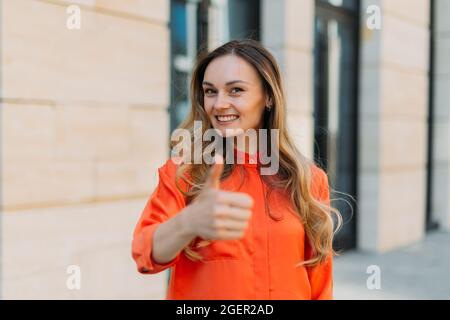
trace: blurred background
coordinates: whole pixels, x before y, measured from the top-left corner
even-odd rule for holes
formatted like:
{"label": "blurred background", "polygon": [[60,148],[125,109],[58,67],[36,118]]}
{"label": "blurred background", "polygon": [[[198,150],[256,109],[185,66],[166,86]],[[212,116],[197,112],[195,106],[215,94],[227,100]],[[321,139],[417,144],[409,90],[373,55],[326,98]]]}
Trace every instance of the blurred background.
{"label": "blurred background", "polygon": [[[275,55],[282,69],[287,97],[289,127],[301,151],[318,162],[328,173],[332,188],[349,196],[332,191],[333,204],[342,211],[346,224],[335,240],[335,247],[343,252],[335,260],[335,299],[450,299],[450,54],[450,0],[3,0],[0,4],[1,52],[1,226],[0,295],[4,299],[162,299],[165,295],[168,272],[145,276],[138,273],[131,257],[131,242],[133,229],[157,181],[157,169],[169,156],[169,136],[188,112],[188,83],[196,55],[232,39],[251,38],[259,40]],[[79,287],[70,286],[73,267],[79,271]]]}

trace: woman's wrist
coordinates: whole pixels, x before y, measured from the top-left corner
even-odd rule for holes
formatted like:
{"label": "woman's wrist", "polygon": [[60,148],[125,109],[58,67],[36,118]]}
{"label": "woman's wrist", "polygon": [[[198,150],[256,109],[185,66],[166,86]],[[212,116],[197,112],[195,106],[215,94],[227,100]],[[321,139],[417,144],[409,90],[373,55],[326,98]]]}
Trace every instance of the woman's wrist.
{"label": "woman's wrist", "polygon": [[193,228],[190,218],[191,207],[187,205],[178,215],[178,229],[183,237],[192,239],[196,237],[196,234]]}
{"label": "woman's wrist", "polygon": [[155,261],[160,264],[165,264],[171,261],[195,238],[195,234],[191,229],[191,225],[189,222],[188,210],[185,208],[173,217],[160,225],[155,231],[153,245],[152,256]]}

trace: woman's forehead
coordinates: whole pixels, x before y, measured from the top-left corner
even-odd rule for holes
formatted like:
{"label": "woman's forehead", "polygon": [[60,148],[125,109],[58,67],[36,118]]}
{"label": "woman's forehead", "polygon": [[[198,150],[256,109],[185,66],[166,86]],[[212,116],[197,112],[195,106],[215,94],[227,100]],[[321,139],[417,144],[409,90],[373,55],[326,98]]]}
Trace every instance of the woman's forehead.
{"label": "woman's forehead", "polygon": [[206,70],[204,77],[204,81],[208,82],[216,86],[224,86],[228,83],[236,81],[244,81],[251,85],[253,84],[257,84],[258,80],[259,80],[257,72],[252,65],[242,58],[234,55],[227,55],[215,59],[211,61]]}

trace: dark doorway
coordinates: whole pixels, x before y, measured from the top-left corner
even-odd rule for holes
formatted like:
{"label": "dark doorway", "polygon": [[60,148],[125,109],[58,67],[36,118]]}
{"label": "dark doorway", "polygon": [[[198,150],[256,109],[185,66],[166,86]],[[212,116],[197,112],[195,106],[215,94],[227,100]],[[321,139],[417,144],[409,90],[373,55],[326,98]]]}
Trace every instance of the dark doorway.
{"label": "dark doorway", "polygon": [[341,211],[344,221],[343,227],[335,239],[334,246],[336,250],[343,250],[356,248],[356,212],[357,170],[357,98],[359,19],[358,1],[334,1],[316,0],[314,62],[314,104],[315,138],[314,151],[315,161],[328,173],[332,201],[332,205]]}
{"label": "dark doorway", "polygon": [[436,31],[435,22],[436,17],[435,14],[435,0],[430,0],[430,24],[429,29],[430,33],[429,56],[429,83],[428,88],[429,92],[428,99],[428,134],[427,167],[427,187],[426,191],[427,197],[426,203],[425,226],[427,232],[435,230],[439,228],[439,224],[436,218],[433,214],[433,172],[434,139],[434,117],[435,119],[434,105],[435,85],[434,87],[435,69],[434,57],[435,53],[435,35]]}

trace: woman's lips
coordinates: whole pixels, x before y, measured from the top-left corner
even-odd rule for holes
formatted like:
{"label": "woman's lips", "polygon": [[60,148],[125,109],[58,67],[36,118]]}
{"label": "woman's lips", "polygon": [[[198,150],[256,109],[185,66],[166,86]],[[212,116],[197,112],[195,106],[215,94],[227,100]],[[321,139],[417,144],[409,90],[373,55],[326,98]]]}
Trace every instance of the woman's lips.
{"label": "woman's lips", "polygon": [[218,123],[223,124],[228,124],[233,122],[239,119],[239,116],[235,115],[226,115],[222,116],[215,116],[216,119]]}

